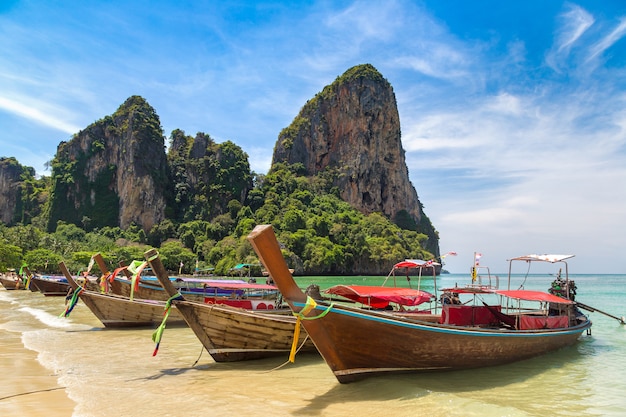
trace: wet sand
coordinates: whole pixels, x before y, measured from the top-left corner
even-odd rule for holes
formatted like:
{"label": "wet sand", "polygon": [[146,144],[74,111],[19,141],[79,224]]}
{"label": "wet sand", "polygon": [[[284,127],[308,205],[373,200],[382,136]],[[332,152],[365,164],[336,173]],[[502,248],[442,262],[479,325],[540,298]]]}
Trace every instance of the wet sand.
{"label": "wet sand", "polygon": [[3,374],[2,378],[4,382],[0,383],[0,416],[9,417],[27,416],[32,417],[65,417],[73,415],[75,404],[67,395],[64,387],[60,387],[54,371],[46,368],[37,361],[37,353],[25,348],[21,342],[19,334],[0,329],[0,369]]}

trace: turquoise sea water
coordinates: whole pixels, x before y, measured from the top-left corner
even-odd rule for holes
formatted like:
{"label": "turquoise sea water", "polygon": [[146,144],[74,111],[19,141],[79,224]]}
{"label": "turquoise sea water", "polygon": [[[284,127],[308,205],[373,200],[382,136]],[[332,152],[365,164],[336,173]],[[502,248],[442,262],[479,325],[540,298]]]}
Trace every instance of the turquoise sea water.
{"label": "turquoise sea water", "polygon": [[[25,350],[35,351],[38,361],[46,367],[75,403],[74,416],[255,416],[266,415],[339,416],[372,415],[413,416],[626,416],[626,328],[616,320],[598,313],[588,313],[593,323],[591,335],[583,335],[577,344],[545,356],[505,366],[458,372],[382,376],[347,385],[339,384],[321,358],[315,355],[298,355],[294,364],[286,364],[286,358],[224,364],[215,363],[188,328],[166,328],[158,355],[153,357],[152,329],[118,330],[105,329],[83,304],[79,303],[68,320],[57,317],[64,309],[64,299],[23,291],[0,291],[0,351],[8,340],[19,338]],[[570,275],[578,287],[577,300],[619,317],[626,315],[626,275]],[[316,282],[323,289],[335,284],[380,284],[386,277],[296,277],[300,287]],[[519,276],[526,289],[547,289],[554,277],[547,275]],[[466,274],[445,274],[437,278],[437,288],[464,285],[468,279]],[[411,277],[411,286],[434,292],[433,277]],[[21,375],[3,375],[3,385],[8,386]],[[408,285],[405,277],[397,276],[398,283]]]}

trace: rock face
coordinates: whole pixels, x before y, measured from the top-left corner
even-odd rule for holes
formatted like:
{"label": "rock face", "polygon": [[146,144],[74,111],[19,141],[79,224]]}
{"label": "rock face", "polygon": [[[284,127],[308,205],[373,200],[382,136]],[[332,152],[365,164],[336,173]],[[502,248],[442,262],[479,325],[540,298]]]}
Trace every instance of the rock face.
{"label": "rock face", "polygon": [[132,96],[114,114],[96,122],[80,132],[72,140],[59,144],[53,164],[53,181],[49,217],[49,229],[54,230],[58,219],[83,226],[88,229],[106,226],[118,226],[125,229],[134,224],[148,231],[151,227],[165,218],[165,192],[167,185],[167,165],[163,134],[158,116],[152,107],[140,96]]}
{"label": "rock face", "polygon": [[23,166],[13,157],[0,157],[0,222],[8,226],[13,226],[19,223],[28,224],[32,221],[34,217],[39,216],[47,198],[46,179],[35,179],[35,170],[31,167]]}
{"label": "rock face", "polygon": [[[380,212],[399,224],[404,223],[403,227],[419,231],[429,236],[427,248],[435,257],[439,255],[438,238],[428,218],[424,215],[416,190],[410,182],[401,140],[401,130],[395,95],[389,82],[371,65],[367,64],[351,68],[307,103],[290,126],[282,131],[274,149],[273,162],[300,163],[305,167],[306,175],[313,176],[326,171],[335,172],[335,183],[340,193],[341,198],[364,213]],[[408,219],[412,227],[406,227]]]}
{"label": "rock face", "polygon": [[13,158],[0,158],[0,221],[5,224],[9,225],[13,224],[21,197],[20,183],[23,170],[22,166]]}

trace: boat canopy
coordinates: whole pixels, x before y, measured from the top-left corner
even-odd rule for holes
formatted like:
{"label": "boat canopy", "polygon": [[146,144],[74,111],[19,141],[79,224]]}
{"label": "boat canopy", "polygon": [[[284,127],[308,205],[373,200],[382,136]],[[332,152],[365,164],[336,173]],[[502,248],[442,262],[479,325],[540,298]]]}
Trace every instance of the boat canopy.
{"label": "boat canopy", "polygon": [[434,298],[433,295],[425,291],[407,288],[371,286],[348,285],[337,285],[324,290],[325,293],[341,296],[351,300],[377,308],[384,308],[388,306],[390,302],[405,306],[416,306],[425,302],[429,302]]}
{"label": "boat canopy", "polygon": [[[170,281],[179,283],[183,282],[186,283],[201,284],[205,284],[208,286],[213,286],[213,284],[242,284],[247,282],[240,279],[229,279],[211,278],[177,277],[169,277]],[[155,276],[146,276],[141,278],[141,282],[151,282],[153,281],[158,282],[158,278]],[[128,278],[123,277],[118,279],[125,280]]]}
{"label": "boat canopy", "polygon": [[501,295],[511,298],[516,299],[530,301],[539,301],[563,304],[574,304],[574,302],[570,300],[554,295],[545,292],[529,290],[495,290],[494,293]]}
{"label": "boat canopy", "polygon": [[489,294],[494,292],[494,290],[487,286],[468,286],[466,287],[457,287],[445,288],[440,291],[445,292],[461,294],[484,294],[482,293]]}
{"label": "boat canopy", "polygon": [[486,287],[454,287],[450,288],[446,288],[441,291],[459,294],[493,294],[493,293],[515,299],[530,301],[535,301],[556,303],[563,304],[574,304],[574,302],[570,300],[548,293],[540,291],[528,290],[499,290]]}
{"label": "boat canopy", "polygon": [[211,282],[206,284],[206,287],[212,288],[231,289],[242,289],[261,290],[265,290],[276,291],[279,289],[273,285],[250,283],[245,282],[241,283],[227,282]]}
{"label": "boat canopy", "polygon": [[405,268],[419,268],[430,267],[436,265],[440,265],[439,263],[432,261],[428,261],[413,259],[406,259],[406,260],[399,262],[394,265],[394,269]]}
{"label": "boat canopy", "polygon": [[241,270],[248,267],[259,266],[261,266],[261,264],[253,264],[241,263],[229,269],[232,270]]}
{"label": "boat canopy", "polygon": [[527,255],[513,258],[509,260],[532,261],[541,261],[554,263],[563,261],[570,258],[574,257],[576,255],[558,254],[544,254],[540,255],[536,254],[530,254],[532,255]]}

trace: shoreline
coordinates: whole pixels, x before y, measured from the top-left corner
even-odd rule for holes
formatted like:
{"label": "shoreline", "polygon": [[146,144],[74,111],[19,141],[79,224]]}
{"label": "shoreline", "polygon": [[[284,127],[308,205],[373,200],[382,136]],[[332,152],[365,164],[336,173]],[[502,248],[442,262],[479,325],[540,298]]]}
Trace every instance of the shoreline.
{"label": "shoreline", "polygon": [[23,346],[21,333],[8,331],[0,327],[0,367],[5,375],[11,375],[10,385],[5,382],[0,385],[0,415],[5,416],[54,417],[65,417],[73,415],[76,403],[69,398],[65,388],[59,385],[58,376],[51,370],[42,365],[37,358],[37,353]]}

